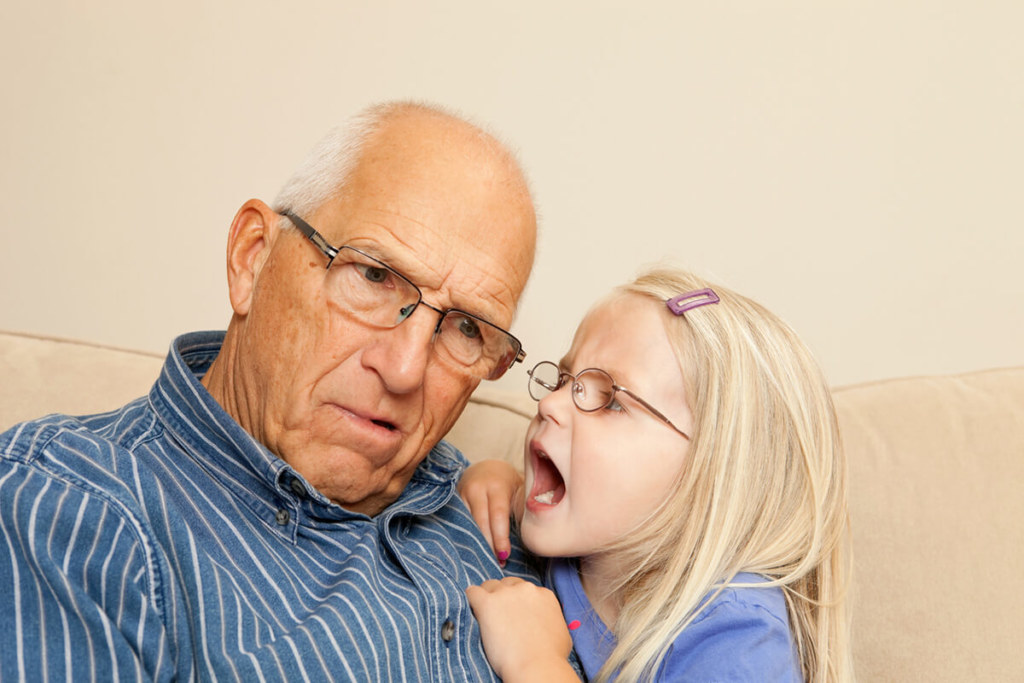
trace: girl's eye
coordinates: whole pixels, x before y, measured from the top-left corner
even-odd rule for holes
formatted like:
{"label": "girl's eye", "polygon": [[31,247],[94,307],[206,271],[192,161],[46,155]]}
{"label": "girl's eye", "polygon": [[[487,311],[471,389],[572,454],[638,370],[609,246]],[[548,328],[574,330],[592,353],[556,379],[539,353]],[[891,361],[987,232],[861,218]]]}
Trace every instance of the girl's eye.
{"label": "girl's eye", "polygon": [[616,412],[620,412],[625,411],[625,407],[616,399],[612,398],[605,408],[610,411]]}

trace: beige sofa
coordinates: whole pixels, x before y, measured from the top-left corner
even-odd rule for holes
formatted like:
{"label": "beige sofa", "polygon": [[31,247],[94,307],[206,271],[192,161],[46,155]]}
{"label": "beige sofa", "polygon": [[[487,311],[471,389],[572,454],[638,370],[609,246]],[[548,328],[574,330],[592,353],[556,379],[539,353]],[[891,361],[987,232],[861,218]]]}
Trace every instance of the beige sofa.
{"label": "beige sofa", "polygon": [[[855,653],[859,681],[1024,681],[1024,580],[1017,566],[1024,558],[1024,367],[978,371],[958,376],[902,378],[838,388],[834,392],[851,469],[851,509],[855,554]],[[163,361],[153,355],[0,332],[0,430],[20,420],[51,412],[78,414],[111,409],[147,391]],[[471,458],[498,457],[520,462],[522,434],[535,406],[524,392],[509,394],[484,386],[478,391],[449,437]]]}

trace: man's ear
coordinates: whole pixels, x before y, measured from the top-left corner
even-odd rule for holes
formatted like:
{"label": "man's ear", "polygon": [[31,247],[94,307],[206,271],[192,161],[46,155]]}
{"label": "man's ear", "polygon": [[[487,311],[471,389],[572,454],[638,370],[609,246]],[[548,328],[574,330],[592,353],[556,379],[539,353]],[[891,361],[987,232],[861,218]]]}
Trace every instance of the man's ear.
{"label": "man's ear", "polygon": [[227,249],[227,271],[230,303],[236,315],[244,316],[249,312],[256,278],[268,256],[278,233],[277,214],[265,203],[256,199],[250,199],[238,210],[230,228]]}

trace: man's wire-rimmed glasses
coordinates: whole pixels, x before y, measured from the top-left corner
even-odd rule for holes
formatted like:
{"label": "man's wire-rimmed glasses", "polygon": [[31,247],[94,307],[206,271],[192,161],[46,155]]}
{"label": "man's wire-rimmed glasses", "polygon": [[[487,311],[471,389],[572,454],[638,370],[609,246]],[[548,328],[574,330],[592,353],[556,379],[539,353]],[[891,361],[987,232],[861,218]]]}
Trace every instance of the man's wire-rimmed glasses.
{"label": "man's wire-rimmed glasses", "polygon": [[649,412],[688,440],[690,436],[678,428],[661,412],[629,389],[617,384],[609,373],[599,368],[587,368],[574,375],[564,372],[554,362],[542,361],[528,371],[529,379],[528,384],[530,396],[537,402],[570,383],[571,395],[575,407],[582,412],[591,413],[610,406],[619,392],[629,396]]}
{"label": "man's wire-rimmed glasses", "polygon": [[329,297],[334,304],[360,322],[380,328],[394,328],[409,318],[420,304],[440,315],[432,336],[434,347],[440,358],[470,375],[489,380],[499,379],[515,362],[522,362],[526,356],[518,339],[505,330],[473,314],[457,309],[440,309],[423,301],[420,289],[406,277],[383,262],[351,246],[334,247],[306,221],[287,210],[281,211],[327,259]]}

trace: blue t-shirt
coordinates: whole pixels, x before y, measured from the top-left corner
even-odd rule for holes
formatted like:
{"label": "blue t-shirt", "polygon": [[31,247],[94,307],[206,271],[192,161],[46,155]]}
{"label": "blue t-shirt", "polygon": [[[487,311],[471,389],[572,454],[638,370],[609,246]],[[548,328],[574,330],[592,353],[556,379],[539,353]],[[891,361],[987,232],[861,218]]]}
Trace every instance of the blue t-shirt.
{"label": "blue t-shirt", "polygon": [[[680,633],[659,668],[656,681],[802,681],[802,675],[795,645],[790,629],[784,595],[780,587],[760,588],[726,588]],[[615,645],[615,638],[593,609],[584,591],[574,561],[555,559],[549,563],[548,581],[560,600],[565,618],[570,627],[575,651],[588,678],[595,677]],[[761,575],[742,573],[736,576],[735,583],[762,583],[767,581]]]}

